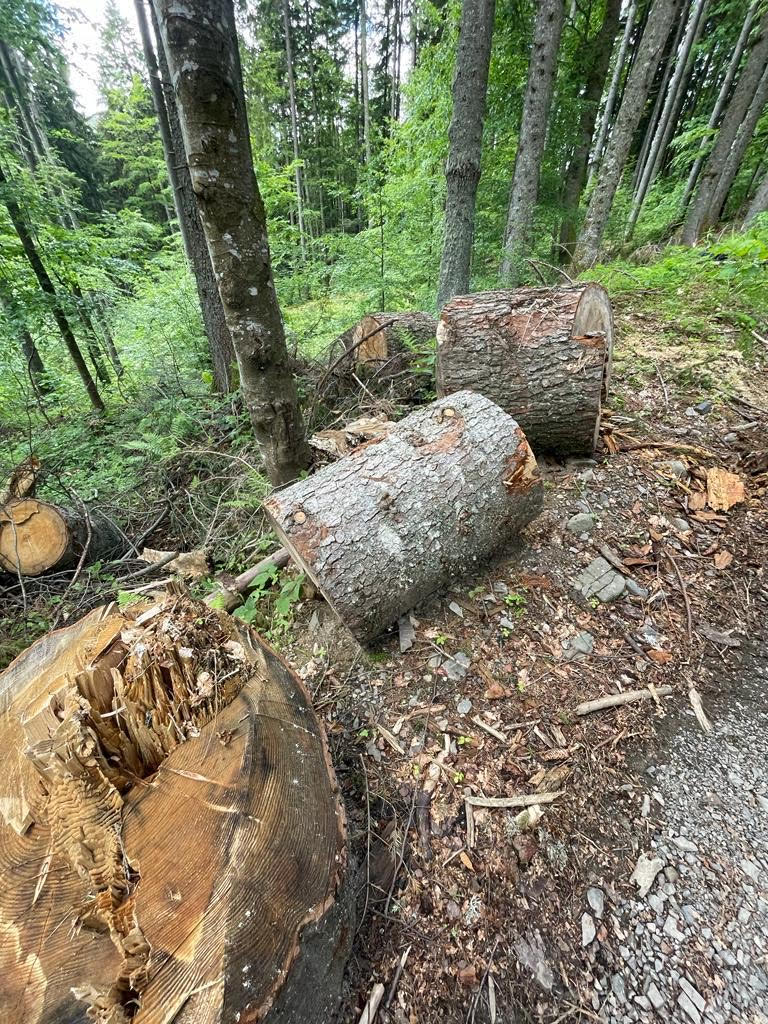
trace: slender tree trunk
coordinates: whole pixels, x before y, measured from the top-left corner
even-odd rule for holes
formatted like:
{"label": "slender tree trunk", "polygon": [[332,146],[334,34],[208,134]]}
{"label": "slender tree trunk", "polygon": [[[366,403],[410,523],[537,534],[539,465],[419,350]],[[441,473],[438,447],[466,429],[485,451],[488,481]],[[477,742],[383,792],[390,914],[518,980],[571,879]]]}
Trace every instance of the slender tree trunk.
{"label": "slender tree trunk", "polygon": [[100,382],[108,385],[111,380],[105,364],[100,346],[100,341],[91,318],[88,304],[76,279],[72,278],[68,285],[64,285],[72,292],[77,304],[77,312],[82,325],[86,348],[97,377]]}
{"label": "slender tree trunk", "polygon": [[519,283],[523,268],[523,258],[530,249],[530,236],[538,194],[541,163],[543,157],[557,65],[557,57],[564,18],[564,0],[539,0],[534,27],[534,35],[507,217],[500,274],[504,281],[513,285]]}
{"label": "slender tree trunk", "polygon": [[[756,107],[768,64],[768,11],[761,18],[758,38],[754,44],[736,84],[726,110],[713,148],[701,173],[695,196],[689,207],[682,233],[683,244],[694,245],[698,239],[719,217],[721,207],[752,133],[753,125],[746,140],[740,128]],[[735,167],[728,182],[727,177],[734,165],[734,156],[737,152]],[[738,138],[743,147],[740,154],[736,148]]]}
{"label": "slender tree trunk", "polygon": [[576,240],[577,216],[580,199],[586,182],[589,155],[592,144],[600,99],[602,95],[614,42],[618,29],[621,5],[621,0],[607,0],[602,24],[587,54],[586,81],[581,101],[581,110],[578,136],[566,171],[563,192],[559,260],[564,263],[571,261]]}
{"label": "slender tree trunk", "polygon": [[17,331],[20,345],[31,384],[39,396],[52,390],[51,386],[45,378],[44,365],[38,349],[32,336],[23,320],[17,303],[10,289],[0,277],[0,305]]}
{"label": "slender tree trunk", "polygon": [[361,79],[363,110],[365,160],[367,168],[370,164],[371,160],[371,134],[369,100],[368,65],[367,50],[367,16],[365,0],[360,0],[360,37],[361,59]]}
{"label": "slender tree trunk", "polygon": [[[642,138],[641,147],[636,161],[632,184],[632,189],[636,191],[646,164],[649,150],[657,129],[675,64],[677,55],[686,25],[686,18],[681,16],[678,20],[678,26],[674,37],[670,36],[668,44],[660,61],[661,79],[655,102],[649,119],[642,132]],[[652,96],[653,87],[650,92]]]}
{"label": "slender tree trunk", "polygon": [[136,13],[165,160],[173,197],[176,216],[187,261],[195,280],[204,328],[208,341],[213,371],[214,388],[219,393],[226,394],[231,390],[235,353],[213,271],[206,241],[191,184],[175,99],[170,83],[165,54],[160,44],[154,9],[150,7],[155,37],[158,41],[156,55],[143,0],[135,0]]}
{"label": "slender tree trunk", "polygon": [[631,238],[647,193],[659,169],[676,124],[675,114],[682,96],[689,67],[689,60],[692,49],[698,38],[703,22],[703,15],[707,0],[697,0],[690,14],[684,39],[678,52],[674,75],[672,77],[661,114],[649,148],[646,162],[641,174],[625,234],[627,241]]}
{"label": "slender tree trunk", "polygon": [[454,295],[469,292],[471,257],[474,233],[476,197],[481,171],[482,139],[495,7],[495,0],[463,0],[459,37],[452,84],[453,108],[449,132],[449,152],[446,168],[446,198],[444,236],[437,301],[438,310]]}
{"label": "slender tree trunk", "polygon": [[282,0],[282,14],[285,37],[284,43],[285,47],[289,96],[292,139],[297,206],[297,212],[302,262],[306,261],[306,247],[304,225],[304,217],[302,191],[302,177],[299,159],[299,139],[291,39],[289,0]]}
{"label": "slender tree trunk", "polygon": [[[70,325],[60,303],[54,286],[37,251],[18,204],[6,195],[4,202],[27,259],[41,289],[50,299],[52,312],[65,345],[83,383],[93,407],[99,411],[104,411],[104,406],[96,385],[89,371]],[[0,186],[7,187],[7,180],[0,166]]]}
{"label": "slender tree trunk", "polygon": [[675,11],[675,3],[670,0],[653,0],[645,27],[625,89],[613,129],[610,137],[576,248],[575,261],[578,266],[590,266],[596,261],[615,195],[622,177],[633,139],[647,100],[649,88],[655,74],[663,41],[670,29]]}
{"label": "slender tree trunk", "polygon": [[267,475],[275,486],[296,478],[307,465],[308,456],[295,383],[289,365],[282,319],[273,280],[264,207],[253,170],[232,0],[188,0],[181,6],[170,0],[153,0],[175,91],[191,176],[225,313],[237,356],[244,399],[263,454]]}
{"label": "slender tree trunk", "polygon": [[758,216],[768,210],[768,171],[767,169],[750,204],[743,225],[745,229],[749,227]]}
{"label": "slender tree trunk", "polygon": [[601,163],[606,141],[620,90],[622,74],[626,61],[629,44],[634,26],[636,14],[636,0],[630,0],[624,32],[619,47],[609,89],[604,106],[597,138],[590,163],[588,180],[590,184]]}
{"label": "slender tree trunk", "polygon": [[[717,126],[730,94],[731,88],[747,44],[752,24],[758,5],[758,0],[753,0],[745,19],[725,76],[707,125],[708,133],[712,133]],[[682,202],[683,210],[687,207],[697,183],[706,156],[707,144],[705,140],[700,148],[698,154],[689,174]]]}

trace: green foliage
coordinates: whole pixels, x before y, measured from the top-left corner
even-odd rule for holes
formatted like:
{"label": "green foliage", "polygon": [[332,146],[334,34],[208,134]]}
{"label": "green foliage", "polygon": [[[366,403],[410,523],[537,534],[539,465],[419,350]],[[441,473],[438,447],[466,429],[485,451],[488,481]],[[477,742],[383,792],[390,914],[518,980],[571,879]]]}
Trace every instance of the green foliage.
{"label": "green foliage", "polygon": [[254,625],[263,630],[269,639],[278,640],[288,632],[292,623],[295,607],[299,603],[304,574],[283,579],[278,590],[272,586],[281,580],[281,572],[274,566],[268,566],[254,581],[246,602],[234,611],[233,615],[249,625]]}

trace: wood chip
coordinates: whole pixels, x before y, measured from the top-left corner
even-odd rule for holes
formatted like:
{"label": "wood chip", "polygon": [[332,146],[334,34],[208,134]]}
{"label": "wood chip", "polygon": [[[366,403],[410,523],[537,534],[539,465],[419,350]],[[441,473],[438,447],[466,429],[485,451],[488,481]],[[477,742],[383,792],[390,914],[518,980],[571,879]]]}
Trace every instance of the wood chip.
{"label": "wood chip", "polygon": [[746,495],[744,483],[738,475],[719,468],[712,468],[707,471],[707,502],[714,511],[727,511],[732,507],[745,501]]}

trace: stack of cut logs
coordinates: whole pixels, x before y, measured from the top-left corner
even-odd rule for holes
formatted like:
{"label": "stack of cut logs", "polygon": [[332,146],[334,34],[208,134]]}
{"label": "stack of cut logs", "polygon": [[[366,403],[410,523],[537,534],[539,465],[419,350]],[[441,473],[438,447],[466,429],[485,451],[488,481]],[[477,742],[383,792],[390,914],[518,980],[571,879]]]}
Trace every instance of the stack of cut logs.
{"label": "stack of cut logs", "polygon": [[[323,1024],[332,1018],[354,929],[354,894],[343,811],[322,727],[300,678],[257,636],[226,615],[260,569],[258,565],[206,606],[175,589],[120,610],[111,605],[35,643],[0,676],[0,860],[4,866],[0,908],[0,1019],[46,1024],[91,1020],[107,1024],[214,1024],[237,1020],[285,1024]],[[421,313],[370,315],[345,334],[347,359],[368,375],[400,374],[423,346],[436,343],[437,400],[373,434],[346,455],[266,500],[265,510],[284,546],[272,562],[296,562],[359,642],[368,643],[415,606],[465,573],[474,572],[540,512],[542,492],[534,451],[581,455],[593,452],[610,375],[612,338],[611,306],[602,287],[587,285],[488,292],[452,299],[437,320]],[[25,472],[0,497],[0,569],[23,577],[73,565],[120,549],[120,535],[94,513],[67,511],[34,498],[35,472]]]}

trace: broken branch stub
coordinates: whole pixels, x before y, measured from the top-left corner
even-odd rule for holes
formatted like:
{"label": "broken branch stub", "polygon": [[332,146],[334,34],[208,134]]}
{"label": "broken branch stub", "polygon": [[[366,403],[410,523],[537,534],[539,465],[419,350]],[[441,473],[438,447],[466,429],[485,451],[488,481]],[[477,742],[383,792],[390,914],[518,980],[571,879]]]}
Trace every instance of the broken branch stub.
{"label": "broken branch stub", "polygon": [[340,619],[362,643],[371,640],[417,604],[479,566],[537,515],[542,505],[542,486],[533,454],[519,425],[485,396],[462,391],[412,413],[397,424],[385,438],[375,440],[306,479],[271,495],[265,503],[266,514],[294,560],[311,578]]}
{"label": "broken branch stub", "polygon": [[591,454],[598,440],[602,408],[610,382],[613,335],[613,321],[610,301],[603,287],[592,283],[563,287],[543,287],[493,291],[454,297],[443,309],[437,331],[436,380],[438,394],[442,396],[467,388],[487,396],[517,420],[534,450],[564,455]]}
{"label": "broken branch stub", "polygon": [[103,1024],[217,1024],[241,1019],[276,1024],[313,1024],[330,1018],[338,1000],[344,964],[351,943],[354,893],[348,866],[345,819],[323,732],[302,682],[259,637],[202,604],[174,592],[155,605],[102,608],[31,646],[0,678],[0,1019],[36,1024],[67,1024],[88,1019]]}

